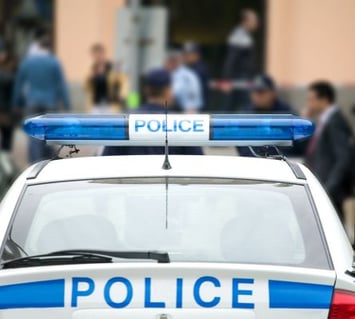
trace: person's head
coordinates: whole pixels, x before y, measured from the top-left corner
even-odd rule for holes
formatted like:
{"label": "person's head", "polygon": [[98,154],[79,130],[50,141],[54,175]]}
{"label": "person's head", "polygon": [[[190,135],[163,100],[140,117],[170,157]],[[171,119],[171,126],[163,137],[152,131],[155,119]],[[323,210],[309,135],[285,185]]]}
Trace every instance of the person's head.
{"label": "person's head", "polygon": [[182,54],[180,51],[176,50],[172,51],[170,51],[167,56],[165,62],[165,68],[170,72],[171,72],[178,68],[182,63]]}
{"label": "person's head", "polygon": [[144,83],[143,88],[145,97],[148,103],[156,103],[164,106],[166,101],[169,106],[172,102],[171,77],[169,72],[163,68],[157,68],[148,72],[144,77]]}
{"label": "person's head", "polygon": [[100,43],[95,43],[91,48],[91,53],[94,63],[99,63],[106,62],[106,51],[104,46]]}
{"label": "person's head", "polygon": [[260,110],[265,111],[271,110],[277,98],[276,87],[274,80],[270,76],[266,75],[258,75],[253,81],[251,85],[250,97],[253,105],[256,109]]}
{"label": "person's head", "polygon": [[50,51],[52,48],[52,40],[49,34],[45,34],[47,35],[44,35],[40,38],[38,39],[38,43],[40,47],[44,50],[46,50]]}
{"label": "person's head", "polygon": [[259,25],[259,19],[258,15],[254,10],[250,9],[243,9],[240,14],[240,25],[250,32],[254,32],[258,29]]}
{"label": "person's head", "polygon": [[184,63],[188,64],[192,64],[197,62],[201,59],[200,50],[200,49],[197,43],[193,42],[186,42],[184,45],[183,51],[183,55]]}
{"label": "person's head", "polygon": [[335,89],[331,83],[327,81],[318,81],[311,84],[308,89],[307,98],[307,109],[310,116],[316,116],[322,113],[326,109],[336,102],[336,93]]}
{"label": "person's head", "polygon": [[45,26],[39,26],[35,31],[34,36],[34,40],[39,46],[41,48],[44,50],[48,50],[48,51],[52,49],[52,42],[51,33],[51,29]]}
{"label": "person's head", "polygon": [[34,33],[34,39],[35,41],[39,41],[42,38],[49,35],[50,33],[49,29],[48,28],[44,26],[41,26],[37,28]]}

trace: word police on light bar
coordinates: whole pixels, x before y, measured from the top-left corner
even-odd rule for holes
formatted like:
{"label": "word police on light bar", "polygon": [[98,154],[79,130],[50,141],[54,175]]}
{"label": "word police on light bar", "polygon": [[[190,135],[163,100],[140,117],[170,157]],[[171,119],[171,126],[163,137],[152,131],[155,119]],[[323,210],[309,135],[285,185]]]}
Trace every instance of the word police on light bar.
{"label": "word police on light bar", "polygon": [[27,119],[24,124],[24,129],[27,134],[35,138],[58,144],[71,145],[95,144],[117,146],[121,145],[152,146],[163,146],[167,134],[170,146],[257,146],[268,145],[291,146],[293,141],[309,137],[313,134],[315,127],[311,121],[291,115],[204,115],[182,115],[146,114],[118,115],[70,115],[59,114],[55,115],[45,115]]}

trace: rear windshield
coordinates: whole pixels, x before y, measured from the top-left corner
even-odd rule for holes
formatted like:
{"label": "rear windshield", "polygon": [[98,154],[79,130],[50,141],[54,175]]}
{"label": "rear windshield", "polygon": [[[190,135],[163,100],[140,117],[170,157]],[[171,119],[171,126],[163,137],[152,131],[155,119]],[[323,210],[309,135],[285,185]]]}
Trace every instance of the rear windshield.
{"label": "rear windshield", "polygon": [[168,252],[172,262],[211,262],[283,265],[328,269],[327,251],[323,244],[321,235],[304,186],[292,184],[244,180],[224,179],[164,178],[140,178],[78,181],[28,186],[15,217],[2,259],[6,260],[16,258],[25,254],[32,255],[67,249],[95,249],[125,251],[159,251]]}

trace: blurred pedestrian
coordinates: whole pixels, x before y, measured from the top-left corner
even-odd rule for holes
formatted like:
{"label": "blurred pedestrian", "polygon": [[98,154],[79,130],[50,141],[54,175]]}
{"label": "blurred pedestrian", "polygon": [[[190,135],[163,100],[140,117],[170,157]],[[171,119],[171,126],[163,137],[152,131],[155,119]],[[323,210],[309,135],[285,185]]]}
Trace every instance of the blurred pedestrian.
{"label": "blurred pedestrian", "polygon": [[241,86],[233,93],[234,87],[233,82],[247,82],[252,79],[256,72],[256,57],[255,46],[253,37],[253,33],[257,31],[259,27],[259,19],[257,14],[254,10],[248,9],[243,9],[240,15],[240,20],[238,26],[232,31],[227,40],[227,54],[224,64],[222,77],[224,81],[221,87],[222,91],[226,94],[226,111],[234,111],[235,105],[244,107],[248,102],[248,91]]}
{"label": "blurred pedestrian", "polygon": [[321,81],[312,83],[308,89],[307,104],[307,115],[317,120],[317,128],[308,146],[306,158],[306,163],[318,177],[330,196],[338,212],[339,216],[343,219],[343,202],[351,193],[351,166],[355,164],[351,162],[352,153],[351,144],[352,132],[347,122],[336,104],[336,93],[334,88],[331,83],[324,81]]}
{"label": "blurred pedestrian", "polygon": [[[250,88],[250,99],[251,103],[244,107],[242,110],[243,113],[252,114],[292,114],[294,113],[290,105],[280,99],[277,93],[277,89],[275,81],[269,76],[265,74],[262,74],[255,77],[251,83]],[[253,155],[249,148],[245,147],[239,147],[238,150],[240,156],[253,156]],[[254,151],[258,154],[261,155],[265,149],[261,147],[253,147]],[[290,152],[285,149],[281,149],[284,153],[295,156],[294,149]],[[276,151],[272,149],[268,151],[271,152],[271,155],[276,155]]]}
{"label": "blurred pedestrian", "polygon": [[166,69],[171,73],[172,79],[172,89],[174,100],[174,104],[179,111],[186,113],[196,113],[200,111],[203,105],[202,91],[200,83],[198,77],[191,70],[186,67],[183,63],[182,55],[180,51],[171,51],[166,60],[165,65]]}
{"label": "blurred pedestrian", "polygon": [[202,58],[200,48],[198,44],[193,42],[186,42],[184,45],[183,56],[185,65],[191,70],[195,73],[199,80],[202,91],[202,109],[206,108],[208,104],[209,88],[209,73],[208,68]]}
{"label": "blurred pedestrian", "polygon": [[6,180],[7,178],[9,182],[15,173],[15,168],[10,156],[12,145],[14,126],[14,115],[12,111],[12,94],[15,77],[15,72],[16,62],[9,49],[3,43],[0,46],[0,129],[1,139],[0,162],[1,171],[4,173]]}
{"label": "blurred pedestrian", "polygon": [[[166,105],[171,107],[173,98],[172,91],[172,84],[171,75],[164,69],[159,68],[150,71],[144,78],[144,85],[143,89],[146,101],[146,103],[139,108],[139,113],[144,114],[164,114],[166,111]],[[103,153],[104,156],[117,155],[146,155],[165,154],[165,147],[147,146],[123,146],[121,147],[106,147]],[[169,154],[188,155],[203,155],[202,151],[200,147],[169,147]]]}
{"label": "blurred pedestrian", "polygon": [[87,87],[90,97],[90,103],[92,106],[92,113],[111,113],[117,110],[118,107],[122,108],[126,94],[128,90],[127,85],[127,80],[118,70],[114,70],[114,65],[107,57],[105,48],[102,44],[98,43],[92,46],[91,50],[91,54],[93,62],[90,74],[87,81]]}
{"label": "blurred pedestrian", "polygon": [[[70,101],[67,86],[60,61],[51,53],[51,40],[48,35],[44,35],[38,42],[39,46],[36,53],[25,57],[20,66],[17,75],[13,95],[13,107],[17,110],[22,109],[26,116],[31,116],[41,114],[48,112],[56,112],[62,109],[70,110]],[[45,144],[45,142],[30,137],[29,150],[29,159],[31,163],[53,156],[52,149]]]}
{"label": "blurred pedestrian", "polygon": [[264,74],[262,74],[255,77],[251,83],[250,88],[250,99],[251,103],[247,105],[242,109],[244,113],[267,114],[281,113],[285,114],[289,114],[293,113],[292,109],[290,105],[284,101],[280,99],[277,93],[277,88],[275,82],[271,76]]}

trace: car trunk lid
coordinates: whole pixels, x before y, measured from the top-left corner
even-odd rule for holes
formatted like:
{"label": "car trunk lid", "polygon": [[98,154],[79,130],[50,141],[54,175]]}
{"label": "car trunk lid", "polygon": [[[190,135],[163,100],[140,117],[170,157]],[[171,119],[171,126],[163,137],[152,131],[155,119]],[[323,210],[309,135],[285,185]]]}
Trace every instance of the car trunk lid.
{"label": "car trunk lid", "polygon": [[35,318],[60,318],[91,319],[112,318],[142,319],[149,318],[168,319],[197,318],[272,319],[279,318],[298,319],[303,318],[327,319],[335,280],[335,271],[291,267],[258,265],[243,265],[208,263],[180,263],[160,264],[145,262],[143,263],[125,263],[39,267],[3,270],[0,273],[0,318],[8,319]]}

